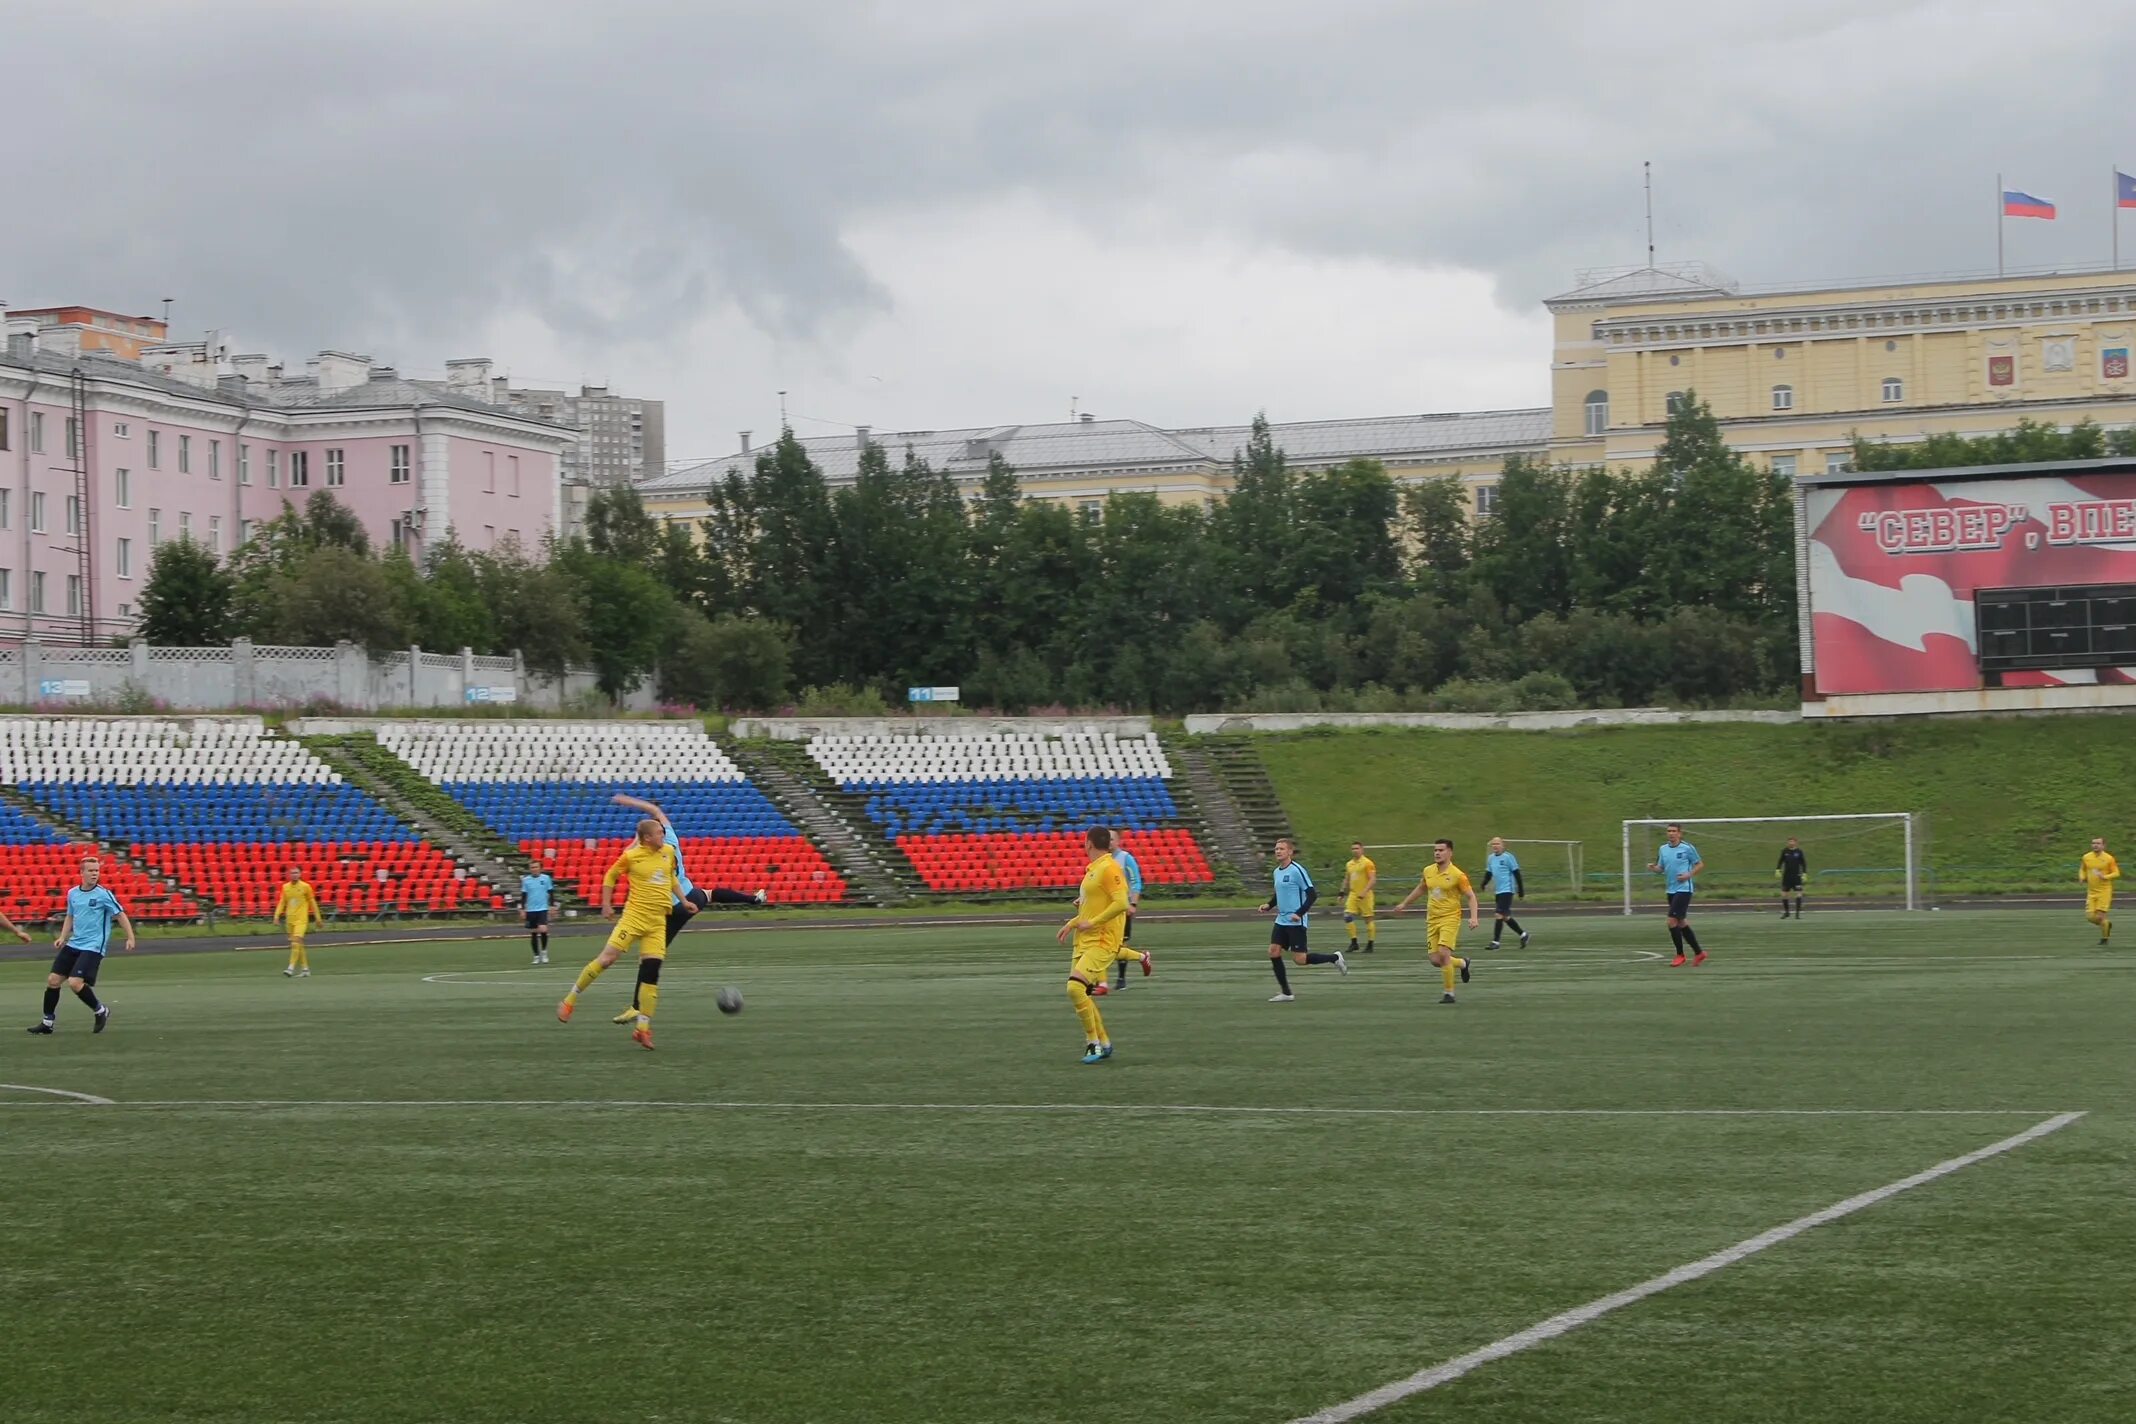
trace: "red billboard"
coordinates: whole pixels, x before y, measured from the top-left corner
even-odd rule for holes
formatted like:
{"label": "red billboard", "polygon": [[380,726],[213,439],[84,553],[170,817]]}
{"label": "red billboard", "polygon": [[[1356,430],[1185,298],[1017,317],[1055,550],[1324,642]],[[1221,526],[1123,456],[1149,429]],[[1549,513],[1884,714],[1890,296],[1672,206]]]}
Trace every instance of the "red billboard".
{"label": "red billboard", "polygon": [[[1806,504],[1815,686],[1823,694],[1949,691],[1982,688],[1974,595],[1979,591],[2136,583],[2136,471],[2072,469],[2043,465],[2038,473],[1979,478],[1923,477],[1808,488]],[[2136,659],[2130,665],[2014,671],[1998,675],[2005,686],[2136,682]]]}

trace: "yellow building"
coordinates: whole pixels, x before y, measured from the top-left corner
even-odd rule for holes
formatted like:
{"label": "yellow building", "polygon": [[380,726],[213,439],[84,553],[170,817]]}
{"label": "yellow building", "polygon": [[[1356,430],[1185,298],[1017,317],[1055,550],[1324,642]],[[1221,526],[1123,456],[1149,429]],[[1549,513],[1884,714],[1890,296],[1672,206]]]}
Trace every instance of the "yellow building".
{"label": "yellow building", "polygon": [[[1311,471],[1359,458],[1379,459],[1399,483],[1456,477],[1470,490],[1478,513],[1488,513],[1502,462],[1517,453],[1565,464],[1637,467],[1654,459],[1671,401],[1691,391],[1713,408],[1734,448],[1785,473],[1820,473],[1845,466],[1855,435],[1902,443],[1938,434],[1984,435],[2010,429],[2024,418],[2065,426],[2087,419],[2109,428],[2136,423],[2136,272],[2100,271],[1746,291],[1697,263],[1587,273],[1576,287],[1546,302],[1555,319],[1549,408],[1299,422],[1272,427],[1292,467]],[[864,444],[875,439],[898,461],[911,449],[973,491],[996,452],[1016,468],[1027,498],[1063,500],[1094,514],[1112,492],[1147,491],[1169,502],[1208,501],[1229,491],[1232,458],[1248,441],[1245,425],[1178,429],[1087,416],[1073,422],[945,431],[857,432],[803,441],[833,486],[852,481]],[[754,457],[746,452],[651,478],[638,486],[650,510],[667,519],[697,520],[711,486]]]}
{"label": "yellow building", "polygon": [[2129,358],[2136,343],[2136,273],[2112,271],[1920,281],[1747,293],[1694,264],[1601,275],[1546,303],[1555,317],[1550,458],[1566,463],[1638,466],[1654,458],[1672,399],[1692,390],[1713,409],[1734,449],[1788,472],[1820,473],[1846,465],[1853,436],[1908,443],[1935,434],[1981,435],[2007,430],[2026,418],[2067,427],[2087,418],[2108,427],[2136,422],[2136,387]]}

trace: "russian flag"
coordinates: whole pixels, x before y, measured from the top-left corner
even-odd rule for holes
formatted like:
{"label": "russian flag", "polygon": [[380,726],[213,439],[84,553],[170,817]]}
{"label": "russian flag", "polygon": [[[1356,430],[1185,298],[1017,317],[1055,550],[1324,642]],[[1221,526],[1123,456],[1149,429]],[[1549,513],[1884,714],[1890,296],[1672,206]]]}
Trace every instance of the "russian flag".
{"label": "russian flag", "polygon": [[2055,204],[2020,191],[2005,190],[2002,195],[2002,216],[2007,217],[2033,218],[2051,220],[2056,218]]}
{"label": "russian flag", "polygon": [[2136,208],[2136,178],[2121,172],[2117,169],[2115,173],[2117,192],[2117,207],[2122,208]]}

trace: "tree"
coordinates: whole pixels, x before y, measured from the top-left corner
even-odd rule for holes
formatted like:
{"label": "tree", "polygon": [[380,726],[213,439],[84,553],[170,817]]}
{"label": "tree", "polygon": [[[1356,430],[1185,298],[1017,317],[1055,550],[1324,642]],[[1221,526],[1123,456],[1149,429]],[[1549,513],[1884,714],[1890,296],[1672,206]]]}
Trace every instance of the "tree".
{"label": "tree", "polygon": [[691,609],[681,612],[677,641],[660,662],[661,695],[700,706],[765,711],[782,705],[789,692],[793,639],[791,631],[777,624],[725,614],[709,619]]}
{"label": "tree", "polygon": [[604,487],[589,496],[584,517],[586,543],[596,554],[642,567],[653,565],[662,546],[662,523],[647,511],[637,490],[626,486]]}
{"label": "tree", "polygon": [[1570,539],[1570,482],[1566,469],[1518,455],[1505,461],[1498,483],[1493,514],[1478,521],[1473,540],[1473,581],[1517,622],[1544,612],[1562,612],[1569,606],[1571,594]]}
{"label": "tree", "polygon": [[403,551],[392,551],[381,563],[387,577],[395,589],[400,617],[412,642],[426,648],[450,651],[465,647],[487,652],[497,641],[490,608],[483,595],[481,573],[472,557],[454,538],[443,544],[432,547],[419,571]]}
{"label": "tree", "polygon": [[499,654],[517,651],[529,670],[550,678],[561,678],[568,668],[586,664],[590,652],[581,595],[567,568],[553,557],[547,562],[535,563],[514,543],[474,556],[479,592],[494,632],[494,650]]}
{"label": "tree", "polygon": [[1855,469],[1865,471],[1956,468],[1984,465],[2076,461],[2132,452],[2129,431],[2114,431],[2111,451],[2109,437],[2088,418],[2067,429],[2025,418],[2011,430],[1983,436],[1940,434],[1904,446],[1854,437],[1852,462]]}
{"label": "tree", "polygon": [[235,582],[213,554],[187,537],[161,543],[151,557],[140,605],[139,635],[151,644],[164,647],[216,646],[229,642],[232,632],[231,605]]}
{"label": "tree", "polygon": [[316,549],[288,571],[272,578],[264,605],[262,640],[297,646],[323,646],[346,640],[376,651],[408,645],[408,630],[401,616],[394,586],[382,566],[350,548],[334,545]]}
{"label": "tree", "polygon": [[1406,488],[1401,497],[1401,528],[1407,554],[1407,573],[1413,586],[1445,596],[1466,576],[1472,560],[1471,547],[1473,532],[1467,502],[1458,479],[1447,477],[1426,480]]}
{"label": "tree", "polygon": [[640,686],[675,642],[678,621],[676,600],[652,573],[576,546],[560,551],[556,561],[570,577],[600,690],[613,699]]}
{"label": "tree", "polygon": [[1715,416],[1694,392],[1688,391],[1670,416],[1644,491],[1653,522],[1641,574],[1646,608],[1655,615],[1694,605],[1749,619],[1785,615],[1794,594],[1790,501],[1784,478],[1757,468],[1726,444]]}

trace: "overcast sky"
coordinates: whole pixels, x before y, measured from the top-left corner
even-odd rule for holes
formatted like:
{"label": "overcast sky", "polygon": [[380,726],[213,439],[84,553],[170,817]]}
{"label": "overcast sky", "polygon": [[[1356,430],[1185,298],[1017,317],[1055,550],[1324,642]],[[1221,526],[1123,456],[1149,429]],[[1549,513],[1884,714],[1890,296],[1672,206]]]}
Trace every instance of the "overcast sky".
{"label": "overcast sky", "polygon": [[1081,410],[1175,425],[1513,406],[1546,399],[1549,330],[1538,302],[1586,268],[1642,259],[1640,160],[1654,160],[1660,258],[1706,260],[1747,284],[1993,268],[1995,178],[2061,204],[2060,221],[2009,223],[2011,265],[2104,263],[2109,253],[2111,166],[2136,170],[2136,6],[2077,4],[1507,0],[1497,5],[1391,0],[936,0],[657,4],[640,2],[107,3],[9,7],[4,51],[17,129],[0,237],[0,299],[17,306],[75,302],[152,314],[171,296],[179,336],[216,328],[292,361],[331,346],[435,376],[449,356],[490,355],[519,381],[598,382],[668,401],[670,458],[726,456],[743,428],[773,433],[781,388],[802,434],[1040,422]]}

